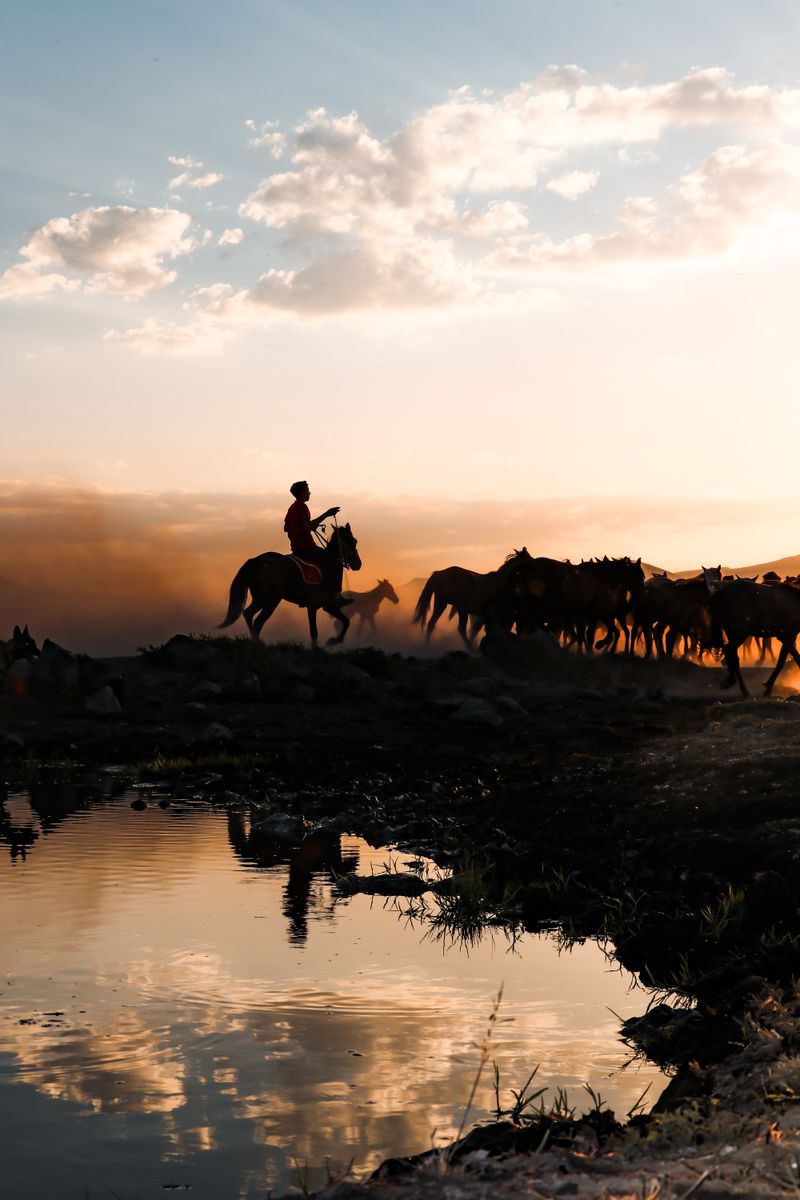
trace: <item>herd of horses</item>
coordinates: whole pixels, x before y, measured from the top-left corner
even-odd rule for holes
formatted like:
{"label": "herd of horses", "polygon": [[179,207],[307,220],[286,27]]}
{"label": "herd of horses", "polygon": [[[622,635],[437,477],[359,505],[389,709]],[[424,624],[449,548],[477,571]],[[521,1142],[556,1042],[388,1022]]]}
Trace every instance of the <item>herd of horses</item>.
{"label": "herd of horses", "polygon": [[[588,656],[596,651],[663,658],[681,655],[702,661],[709,653],[724,661],[728,674],[724,686],[738,685],[743,695],[748,695],[741,669],[740,652],[756,645],[760,663],[774,659],[773,642],[779,647],[774,667],[764,686],[768,695],[790,656],[800,668],[800,578],[780,579],[773,571],[753,580],[722,575],[720,568],[704,568],[693,578],[671,579],[665,574],[646,578],[641,559],[603,557],[577,563],[533,556],[524,548],[512,552],[496,570],[482,573],[455,566],[433,572],[422,588],[412,618],[429,640],[446,609],[457,620],[459,633],[466,647],[472,650],[481,631],[497,626],[523,637],[542,631],[562,645]],[[396,605],[400,599],[387,579],[368,592],[341,592],[344,572],[362,569],[357,540],[349,525],[335,527],[322,558],[321,583],[309,584],[301,567],[290,555],[268,552],[245,561],[231,583],[227,615],[219,627],[226,628],[242,616],[255,639],[282,599],[307,609],[311,641],[318,642],[317,613],[322,608],[340,627],[327,644],[341,644],[352,621],[345,608],[360,621],[359,629],[376,631],[376,615],[384,599]],[[17,659],[33,657],[39,652],[26,627],[0,646],[0,675]]]}
{"label": "herd of horses", "polygon": [[[673,580],[663,573],[647,579],[640,559],[603,557],[577,563],[533,556],[524,548],[513,551],[497,569],[483,574],[456,565],[432,573],[421,590],[412,619],[430,637],[445,611],[457,619],[459,633],[466,646],[473,649],[479,632],[495,625],[523,636],[543,630],[563,645],[587,655],[596,651],[666,657],[681,655],[702,660],[708,653],[724,660],[728,674],[724,687],[737,684],[744,695],[748,692],[741,671],[740,651],[757,642],[762,663],[772,652],[772,641],[779,643],[778,659],[764,687],[769,695],[789,656],[800,666],[796,642],[800,632],[800,580],[780,578],[771,571],[759,580],[723,577],[720,568],[703,568],[696,577]],[[312,642],[317,640],[316,612],[321,608],[335,618],[340,630],[328,643],[342,643],[350,623],[345,605],[375,632],[375,616],[383,599],[399,602],[390,582],[383,580],[370,592],[341,594],[343,571],[362,567],[350,525],[333,530],[322,585],[308,585],[290,556],[266,553],[245,563],[232,582],[225,628],[242,614],[255,638],[282,598],[307,609]]]}
{"label": "herd of horses", "polygon": [[770,571],[759,580],[722,576],[721,568],[703,568],[696,577],[672,580],[665,574],[646,578],[640,561],[628,557],[595,559],[577,564],[532,555],[525,548],[513,552],[497,570],[482,575],[455,566],[432,574],[422,589],[413,618],[429,635],[448,606],[466,645],[472,647],[480,630],[496,625],[523,635],[544,629],[561,643],[588,655],[596,650],[671,657],[680,654],[701,660],[712,653],[724,660],[728,673],[724,686],[738,685],[743,695],[749,694],[741,672],[740,651],[756,643],[762,663],[772,653],[772,640],[780,644],[775,666],[764,686],[769,695],[789,656],[800,666],[796,642],[800,632],[800,579],[782,579]]}

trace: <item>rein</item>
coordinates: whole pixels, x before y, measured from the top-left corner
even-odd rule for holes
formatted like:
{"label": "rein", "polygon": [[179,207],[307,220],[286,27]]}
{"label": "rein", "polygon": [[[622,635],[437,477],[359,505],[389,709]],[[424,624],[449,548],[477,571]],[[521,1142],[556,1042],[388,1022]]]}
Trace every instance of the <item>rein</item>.
{"label": "rein", "polygon": [[[320,533],[317,528],[313,533],[321,547],[327,550],[337,558],[342,568],[343,576],[343,581],[347,583],[349,589],[349,569],[346,564],[338,537],[335,550],[331,548],[330,541],[326,541],[324,537]],[[339,529],[338,523],[334,514],[333,521],[333,526],[334,532],[331,536],[331,541],[334,535]],[[326,528],[323,524],[322,529]]]}

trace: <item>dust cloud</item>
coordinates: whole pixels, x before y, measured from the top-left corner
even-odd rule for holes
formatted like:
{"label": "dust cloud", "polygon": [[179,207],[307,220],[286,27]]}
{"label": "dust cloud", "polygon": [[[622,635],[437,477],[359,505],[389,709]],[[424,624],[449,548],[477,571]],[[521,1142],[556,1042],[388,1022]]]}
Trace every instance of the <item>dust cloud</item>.
{"label": "dust cloud", "polygon": [[[92,654],[120,654],[163,641],[177,632],[211,633],[225,615],[231,578],[245,560],[266,550],[286,550],[283,519],[291,498],[285,490],[258,494],[183,492],[109,493],[90,488],[0,483],[0,637],[9,637],[14,625],[27,623],[39,643],[47,637],[71,649]],[[541,499],[526,502],[408,497],[385,498],[318,487],[310,503],[313,514],[334,503],[342,504],[340,521],[349,521],[358,538],[364,569],[345,578],[345,589],[366,593],[382,578],[390,579],[401,602],[380,607],[377,638],[355,620],[347,644],[374,643],[388,650],[424,653],[423,637],[409,622],[423,582],[433,570],[456,564],[483,572],[497,567],[511,550],[526,544],[531,553],[575,560],[595,554],[629,554],[668,566],[660,552],[675,544],[674,558],[687,558],[698,519],[698,502],[622,497]],[[698,560],[719,561],[730,529],[744,520],[742,507],[726,502],[704,508],[707,541],[721,552],[698,550]],[[281,605],[264,631],[265,640],[308,639],[306,615],[292,605]],[[460,646],[454,626],[443,617],[431,642],[434,651]],[[320,613],[320,638],[335,632],[332,621]],[[768,516],[748,508],[751,532]],[[243,621],[227,630],[232,635],[246,632]],[[668,518],[670,541],[662,541]]]}
{"label": "dust cloud", "polygon": [[[286,550],[282,523],[291,497],[181,494],[146,495],[108,494],[81,488],[13,488],[0,492],[0,636],[9,637],[14,625],[27,623],[40,644],[47,637],[71,649],[92,654],[126,654],[141,646],[161,643],[176,632],[212,633],[226,611],[230,581],[243,560],[269,549]],[[419,648],[419,633],[408,624],[420,587],[407,579],[397,587],[400,605],[383,607],[379,619],[384,633],[382,644],[388,649]],[[282,605],[264,632],[265,640],[308,639],[306,614],[292,605]],[[379,575],[369,567],[376,558],[377,530],[360,541],[365,553],[365,570],[345,580],[345,587],[364,592],[377,584]],[[330,619],[320,614],[321,638],[336,632]],[[247,631],[242,621],[227,631],[233,635]],[[395,578],[407,566],[394,560]],[[388,569],[392,560],[384,554],[381,565]],[[440,640],[440,646],[456,642],[448,636]]]}

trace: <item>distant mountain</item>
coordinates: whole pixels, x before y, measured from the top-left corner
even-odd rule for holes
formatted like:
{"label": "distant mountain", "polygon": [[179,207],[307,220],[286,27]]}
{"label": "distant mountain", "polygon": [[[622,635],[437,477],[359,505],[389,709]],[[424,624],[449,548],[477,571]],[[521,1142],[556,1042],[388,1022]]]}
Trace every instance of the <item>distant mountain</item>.
{"label": "distant mountain", "polygon": [[[748,578],[762,575],[768,572],[773,571],[782,577],[800,575],[800,553],[775,560],[752,565],[742,566],[734,566],[722,565],[722,573]],[[680,578],[689,577],[698,574],[700,568],[697,566],[684,572],[667,572],[673,578]],[[717,566],[716,562],[702,565]]]}

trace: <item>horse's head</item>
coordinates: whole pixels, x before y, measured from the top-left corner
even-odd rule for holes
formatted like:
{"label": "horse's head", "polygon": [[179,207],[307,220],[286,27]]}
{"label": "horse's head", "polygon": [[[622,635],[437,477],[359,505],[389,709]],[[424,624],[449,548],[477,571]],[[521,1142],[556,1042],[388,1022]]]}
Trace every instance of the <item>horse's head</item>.
{"label": "horse's head", "polygon": [[392,585],[387,579],[379,580],[378,586],[380,597],[388,600],[394,604],[399,604],[399,599]]}
{"label": "horse's head", "polygon": [[15,626],[13,631],[11,648],[13,659],[25,659],[30,661],[39,656],[40,651],[34,639],[29,633],[27,623],[24,629],[20,630],[19,626]]}
{"label": "horse's head", "polygon": [[701,567],[702,577],[709,592],[716,591],[722,581],[721,564],[714,568],[709,568]]}
{"label": "horse's head", "polygon": [[357,550],[357,540],[353,534],[349,522],[344,526],[337,526],[334,531],[329,544],[329,548],[333,549],[341,560],[344,567],[349,570],[356,571],[361,570],[362,562]]}

